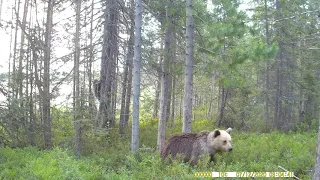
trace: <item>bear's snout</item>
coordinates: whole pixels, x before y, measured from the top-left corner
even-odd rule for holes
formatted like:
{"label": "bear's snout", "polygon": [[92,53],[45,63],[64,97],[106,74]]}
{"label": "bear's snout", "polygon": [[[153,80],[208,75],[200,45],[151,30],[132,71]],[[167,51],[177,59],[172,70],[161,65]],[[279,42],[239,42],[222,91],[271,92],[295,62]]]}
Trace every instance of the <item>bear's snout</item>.
{"label": "bear's snout", "polygon": [[232,148],[229,148],[229,152],[232,151]]}

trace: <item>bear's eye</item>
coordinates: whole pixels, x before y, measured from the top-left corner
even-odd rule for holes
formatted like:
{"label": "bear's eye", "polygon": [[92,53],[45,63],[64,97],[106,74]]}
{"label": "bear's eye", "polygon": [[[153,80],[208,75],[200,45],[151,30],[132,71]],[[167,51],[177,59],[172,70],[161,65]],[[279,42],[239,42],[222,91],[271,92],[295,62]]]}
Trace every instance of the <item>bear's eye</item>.
{"label": "bear's eye", "polygon": [[227,142],[228,141],[224,140],[223,143],[226,144]]}

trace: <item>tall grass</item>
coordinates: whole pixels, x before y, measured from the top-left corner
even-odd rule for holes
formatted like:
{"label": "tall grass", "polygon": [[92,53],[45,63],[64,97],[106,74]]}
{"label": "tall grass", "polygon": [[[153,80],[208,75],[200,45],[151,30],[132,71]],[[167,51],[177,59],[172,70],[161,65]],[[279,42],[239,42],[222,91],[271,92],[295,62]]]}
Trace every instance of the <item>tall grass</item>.
{"label": "tall grass", "polygon": [[[214,163],[208,164],[209,157],[203,156],[197,166],[192,167],[176,159],[171,163],[161,160],[159,152],[155,151],[140,151],[135,155],[130,154],[130,133],[120,138],[116,134],[101,138],[96,138],[90,137],[90,143],[87,136],[86,154],[78,161],[73,154],[72,150],[62,149],[57,147],[49,151],[39,150],[30,147],[21,149],[0,148],[0,179],[78,179],[76,180],[85,179],[194,179],[194,172],[215,171],[226,172],[235,171],[240,172],[245,171],[249,172],[258,171],[283,171],[277,167],[281,166],[292,172],[301,179],[311,179],[311,172],[315,161],[316,139],[316,132],[294,133],[285,134],[280,132],[274,132],[266,134],[260,133],[246,133],[235,130],[232,132],[233,144],[233,151],[229,153],[220,153],[216,154]],[[156,132],[157,125],[156,121],[141,122],[140,137],[140,145],[146,147],[156,147]],[[198,121],[193,124],[193,131],[208,130],[215,129],[206,121]],[[181,126],[178,121],[176,127],[167,129],[167,136],[181,131]]]}

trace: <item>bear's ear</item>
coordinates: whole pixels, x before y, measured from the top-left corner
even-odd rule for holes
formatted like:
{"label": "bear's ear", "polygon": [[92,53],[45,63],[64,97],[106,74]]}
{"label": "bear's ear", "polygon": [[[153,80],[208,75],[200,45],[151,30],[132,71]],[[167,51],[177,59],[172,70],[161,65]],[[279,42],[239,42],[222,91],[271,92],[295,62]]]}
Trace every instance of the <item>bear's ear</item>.
{"label": "bear's ear", "polygon": [[219,130],[215,130],[214,132],[214,136],[213,137],[215,138],[221,134]]}
{"label": "bear's ear", "polygon": [[226,132],[230,134],[232,130],[233,129],[229,127],[226,131]]}

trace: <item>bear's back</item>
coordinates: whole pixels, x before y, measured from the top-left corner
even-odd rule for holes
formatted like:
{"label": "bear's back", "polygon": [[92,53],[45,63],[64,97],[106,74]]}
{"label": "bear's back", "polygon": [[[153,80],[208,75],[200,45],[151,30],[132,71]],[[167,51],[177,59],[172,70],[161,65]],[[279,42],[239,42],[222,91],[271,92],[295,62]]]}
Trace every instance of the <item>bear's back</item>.
{"label": "bear's back", "polygon": [[207,132],[203,132],[201,133],[197,133],[199,134],[192,133],[176,134],[170,137],[167,144],[166,144],[161,153],[162,157],[165,158],[171,154],[173,158],[174,157],[178,154],[184,154],[184,155],[186,159],[190,159],[191,155],[192,155],[193,149],[195,143],[199,143],[198,140],[198,138],[202,137],[207,135]]}

